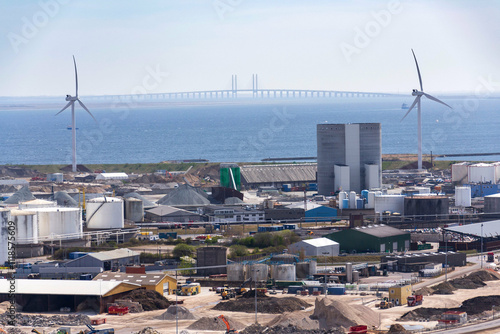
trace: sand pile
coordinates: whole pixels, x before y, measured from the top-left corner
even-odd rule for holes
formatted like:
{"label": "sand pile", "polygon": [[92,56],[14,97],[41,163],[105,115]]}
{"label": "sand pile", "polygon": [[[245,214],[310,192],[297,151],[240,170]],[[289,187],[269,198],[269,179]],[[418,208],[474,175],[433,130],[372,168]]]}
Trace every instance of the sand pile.
{"label": "sand pile", "polygon": [[[285,297],[281,298],[271,297],[260,297],[258,294],[257,303],[258,312],[276,314],[287,312],[292,312],[302,310],[311,306],[311,305],[300,299],[293,297]],[[213,307],[214,310],[229,311],[251,313],[255,312],[255,303],[254,298],[239,298],[236,300],[231,300],[219,303]]]}
{"label": "sand pile", "polygon": [[362,324],[370,326],[378,325],[378,314],[366,306],[360,305],[352,305],[336,300],[327,301],[327,298],[316,298],[314,312],[311,318],[319,320],[320,328],[342,327],[347,328],[351,326]]}
{"label": "sand pile", "polygon": [[123,299],[131,300],[133,302],[137,302],[141,304],[144,311],[150,311],[155,310],[166,309],[170,306],[170,302],[163,296],[157,292],[152,290],[138,289],[139,290],[134,290],[124,295],[122,298]]}
{"label": "sand pile", "polygon": [[240,331],[240,334],[260,334],[264,333],[269,334],[344,334],[345,332],[344,330],[339,328],[321,329],[301,329],[297,327],[293,326],[280,326],[268,327],[257,324],[255,324],[246,328],[242,331]]}
{"label": "sand pile", "polygon": [[460,289],[474,289],[482,287],[486,285],[484,282],[496,280],[500,279],[498,274],[494,272],[487,270],[480,270],[475,272],[468,275],[445,282],[439,284],[429,288],[423,288],[417,292],[423,295],[441,294],[439,295],[448,294],[453,294],[453,291]]}
{"label": "sand pile", "polygon": [[197,188],[185,184],[181,185],[159,200],[157,203],[161,205],[207,205],[211,202],[207,199],[207,195],[201,189]]}
{"label": "sand pile", "polygon": [[298,328],[303,329],[311,330],[320,328],[318,320],[311,319],[309,316],[301,318],[296,316],[292,314],[287,313],[283,314],[277,316],[268,323],[267,327],[279,326],[286,327],[293,326]]}
{"label": "sand pile", "polygon": [[176,320],[176,312],[177,314],[177,319],[182,320],[187,320],[196,319],[196,317],[186,308],[182,306],[176,305],[170,305],[167,310],[167,311],[162,314],[162,315],[158,317],[158,319],[165,320]]}
{"label": "sand pile", "polygon": [[[189,326],[187,329],[192,330],[205,330],[222,331],[227,329],[227,327],[221,319],[217,317],[211,318],[213,317],[203,317],[198,320]],[[227,316],[225,316],[226,321],[230,324],[230,329],[235,329],[239,330],[244,329],[245,325],[238,321],[234,320]]]}
{"label": "sand pile", "polygon": [[408,333],[408,332],[402,325],[398,324],[393,324],[392,326],[391,324],[389,331],[386,333],[391,334],[401,334]]}

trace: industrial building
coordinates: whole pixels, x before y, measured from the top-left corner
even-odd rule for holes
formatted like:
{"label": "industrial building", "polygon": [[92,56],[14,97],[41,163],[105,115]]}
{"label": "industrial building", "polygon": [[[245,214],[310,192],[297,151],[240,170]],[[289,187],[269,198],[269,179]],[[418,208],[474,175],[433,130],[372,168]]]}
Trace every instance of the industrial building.
{"label": "industrial building", "polygon": [[296,221],[304,219],[305,215],[304,208],[298,208],[274,207],[276,208],[264,209],[265,219],[266,222],[278,221],[283,222],[292,221]]}
{"label": "industrial building", "polygon": [[380,123],[356,123],[354,124],[317,124],[317,169],[318,193],[322,195],[330,195],[340,190],[360,192],[365,189],[381,188],[382,182],[381,127]]}
{"label": "industrial building", "polygon": [[73,260],[67,262],[64,266],[71,267],[96,267],[103,268],[104,271],[113,270],[118,270],[122,267],[133,265],[140,265],[140,254],[136,252],[126,248],[122,248],[114,250],[95,253],[90,253],[86,255]]}
{"label": "industrial building", "polygon": [[306,204],[299,202],[286,206],[292,209],[297,209],[304,208],[305,205],[307,208],[305,211],[305,222],[320,222],[331,221],[337,218],[337,209],[322,205],[317,204],[312,202],[306,202]]}
{"label": "industrial building", "polygon": [[410,233],[382,224],[380,225],[372,225],[353,228],[333,233],[323,236],[339,243],[341,252],[356,253],[374,252],[378,253],[395,252],[400,252],[410,250]]}
{"label": "industrial building", "polygon": [[150,209],[145,212],[145,220],[155,222],[196,222],[205,220],[202,215],[196,213],[166,205],[161,205],[154,208]]}
{"label": "industrial building", "polygon": [[96,281],[105,281],[120,282],[131,283],[136,284],[149,290],[155,291],[163,295],[170,295],[174,294],[177,287],[177,280],[169,275],[162,273],[155,274],[137,273],[124,273],[104,272],[96,276],[93,280]]}
{"label": "industrial building", "polygon": [[264,211],[255,209],[248,207],[230,206],[226,206],[208,205],[198,209],[202,214],[207,216],[210,222],[265,222],[265,216]]}
{"label": "industrial building", "polygon": [[307,184],[316,182],[317,165],[314,163],[305,163],[303,164],[285,164],[263,165],[246,165],[240,167],[242,184],[247,188],[257,188],[260,186],[266,186],[281,187],[285,184],[289,184],[293,186],[303,186]]}
{"label": "industrial building", "polygon": [[129,177],[126,173],[122,173],[118,172],[120,173],[101,173],[96,176],[95,180],[105,180],[103,181],[110,180],[128,180],[129,178]]}
{"label": "industrial building", "polygon": [[[138,284],[114,281],[69,280],[45,280],[23,279],[16,279],[15,297],[16,303],[22,306],[23,311],[28,312],[42,312],[55,311],[59,312],[62,307],[68,307],[71,311],[76,312],[79,304],[85,302],[87,306],[93,305],[96,312],[101,313],[106,312],[108,303],[112,303],[117,299],[122,298],[127,292],[141,288]],[[0,279],[0,302],[10,300],[9,287],[10,281],[5,279]]]}
{"label": "industrial building", "polygon": [[303,251],[305,256],[338,256],[340,247],[338,243],[327,238],[318,238],[314,239],[306,239],[290,245],[288,247],[289,252],[298,253]]}
{"label": "industrial building", "polygon": [[485,213],[496,214],[500,214],[500,194],[492,194],[494,195],[485,196],[484,199],[484,211]]}
{"label": "industrial building", "polygon": [[226,269],[227,262],[227,248],[223,247],[209,246],[207,247],[201,247],[197,249],[197,267],[215,267],[213,268],[197,269],[197,273],[200,275],[205,276],[216,274],[227,274],[227,267]]}
{"label": "industrial building", "polygon": [[398,285],[389,288],[389,301],[393,303],[396,306],[405,305],[407,302],[407,298],[412,295],[412,286],[410,285]]}
{"label": "industrial building", "polygon": [[400,255],[389,255],[381,257],[382,269],[386,269],[390,271],[411,272],[417,272],[425,268],[430,264],[441,264],[446,266],[446,262],[449,267],[465,266],[467,263],[466,253],[450,252],[428,253],[420,253]]}

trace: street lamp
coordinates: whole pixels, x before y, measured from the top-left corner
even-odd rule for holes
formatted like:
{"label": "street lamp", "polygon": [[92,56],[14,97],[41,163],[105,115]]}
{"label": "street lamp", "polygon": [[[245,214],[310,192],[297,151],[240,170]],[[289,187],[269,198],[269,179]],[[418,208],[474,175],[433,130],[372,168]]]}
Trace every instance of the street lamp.
{"label": "street lamp", "polygon": [[446,230],[444,230],[445,242],[445,282],[447,282],[447,274],[448,270],[447,257],[448,253],[447,242]]}
{"label": "street lamp", "polygon": [[[258,275],[254,274],[255,280],[255,289],[254,293],[255,299],[255,324],[258,324],[257,311],[258,311],[257,296],[257,276]],[[254,269],[253,272],[256,273],[260,271],[261,270],[258,270]]]}
{"label": "street lamp", "polygon": [[481,259],[481,270],[483,267],[483,224],[481,224],[481,249],[480,253]]}

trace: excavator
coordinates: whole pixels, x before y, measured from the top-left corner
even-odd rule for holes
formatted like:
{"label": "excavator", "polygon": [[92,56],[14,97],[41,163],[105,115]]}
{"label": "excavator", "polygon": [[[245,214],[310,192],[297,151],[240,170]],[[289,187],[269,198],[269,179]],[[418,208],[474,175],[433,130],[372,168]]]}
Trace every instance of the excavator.
{"label": "excavator", "polygon": [[227,320],[225,319],[224,315],[217,316],[219,317],[214,318],[214,321],[217,321],[217,319],[221,319],[223,321],[227,328],[225,333],[228,334],[233,333],[237,333],[239,332],[235,329],[231,329],[229,324]]}

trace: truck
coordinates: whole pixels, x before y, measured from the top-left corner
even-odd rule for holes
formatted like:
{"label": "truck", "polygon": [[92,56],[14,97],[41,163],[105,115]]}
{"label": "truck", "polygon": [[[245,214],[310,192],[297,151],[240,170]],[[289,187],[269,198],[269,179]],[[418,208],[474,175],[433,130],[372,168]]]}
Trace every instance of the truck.
{"label": "truck", "polygon": [[409,306],[413,306],[422,305],[423,299],[423,295],[419,294],[415,294],[407,297],[407,305]]}
{"label": "truck", "polygon": [[366,325],[356,325],[350,327],[349,330],[348,334],[366,334],[368,330],[368,326]]}
{"label": "truck", "polygon": [[381,309],[385,309],[392,308],[394,306],[392,302],[386,301],[385,300],[380,302],[379,307]]}

